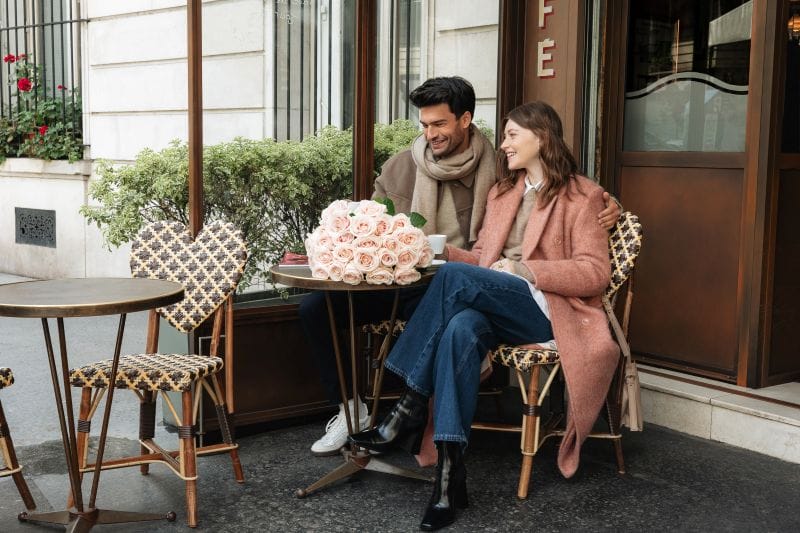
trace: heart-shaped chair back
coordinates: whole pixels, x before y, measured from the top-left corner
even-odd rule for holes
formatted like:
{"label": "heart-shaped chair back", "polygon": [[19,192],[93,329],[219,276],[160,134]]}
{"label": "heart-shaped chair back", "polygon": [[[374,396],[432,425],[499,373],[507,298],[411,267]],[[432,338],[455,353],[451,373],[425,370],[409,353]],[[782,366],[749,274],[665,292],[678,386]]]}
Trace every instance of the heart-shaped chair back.
{"label": "heart-shaped chair back", "polygon": [[194,240],[183,223],[172,221],[162,221],[149,224],[142,228],[132,244],[130,259],[132,277],[158,279],[181,283],[185,290],[185,299],[166,307],[158,308],[157,312],[178,330],[185,333],[193,330],[211,315],[235,289],[243,273],[247,258],[247,249],[241,233],[233,224],[217,221],[204,226]]}

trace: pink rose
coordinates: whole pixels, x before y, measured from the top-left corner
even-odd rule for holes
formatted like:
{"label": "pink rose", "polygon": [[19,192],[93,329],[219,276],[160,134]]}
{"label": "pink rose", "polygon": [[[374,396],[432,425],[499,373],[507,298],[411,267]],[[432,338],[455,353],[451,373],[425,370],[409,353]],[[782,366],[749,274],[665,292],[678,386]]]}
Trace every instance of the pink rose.
{"label": "pink rose", "polygon": [[329,279],[329,273],[328,269],[324,266],[320,265],[315,265],[311,267],[312,277],[319,279]]}
{"label": "pink rose", "polygon": [[331,251],[323,249],[324,250],[318,250],[314,257],[314,264],[322,266],[327,266],[334,262],[334,255]]}
{"label": "pink rose", "polygon": [[317,251],[326,250],[331,251],[334,247],[334,242],[331,234],[323,230],[317,237],[316,246]]}
{"label": "pink rose", "polygon": [[380,252],[379,258],[382,265],[387,267],[391,267],[397,264],[397,255],[390,250],[386,249],[382,249]]}
{"label": "pink rose", "polygon": [[426,240],[424,234],[420,229],[413,227],[404,227],[397,230],[393,234],[401,244],[408,247],[413,247],[419,249]]}
{"label": "pink rose", "polygon": [[322,222],[325,229],[334,234],[339,234],[351,228],[351,217],[347,214],[333,213]]}
{"label": "pink rose", "polygon": [[412,248],[401,248],[397,255],[397,269],[411,269],[418,263],[419,259],[419,252]]}
{"label": "pink rose", "polygon": [[393,223],[391,233],[393,233],[399,229],[409,227],[413,227],[410,220],[407,215],[401,213],[393,216]]}
{"label": "pink rose", "polygon": [[353,246],[358,250],[376,250],[382,247],[382,238],[373,235],[369,235],[364,237],[357,237],[353,242]]}
{"label": "pink rose", "polygon": [[377,236],[381,236],[387,234],[392,228],[392,217],[384,213],[376,216],[376,226],[374,234]]}
{"label": "pink rose", "polygon": [[363,237],[372,234],[375,230],[376,224],[376,220],[374,217],[362,214],[357,214],[350,218],[350,231],[357,237]]}
{"label": "pink rose", "polygon": [[315,252],[317,240],[317,232],[315,229],[315,232],[308,234],[304,242],[306,253],[311,257]]}
{"label": "pink rose", "polygon": [[332,216],[347,215],[349,214],[348,206],[349,202],[346,200],[336,200],[330,204],[323,210],[320,216],[320,220],[324,226]]}
{"label": "pink rose", "polygon": [[383,237],[383,248],[396,253],[400,248],[400,244],[398,240],[393,236],[387,235]]}
{"label": "pink rose", "polygon": [[367,283],[374,284],[383,284],[390,285],[393,281],[394,277],[392,272],[389,268],[379,267],[369,272],[365,276]]}
{"label": "pink rose", "polygon": [[349,231],[345,231],[341,233],[334,236],[333,239],[335,244],[348,244],[354,242],[355,236]]}
{"label": "pink rose", "polygon": [[360,214],[367,215],[372,217],[376,217],[381,214],[385,213],[387,209],[385,205],[371,200],[361,200],[357,205],[354,211],[356,214]]}
{"label": "pink rose", "polygon": [[407,285],[413,283],[417,281],[421,278],[421,274],[415,269],[411,268],[412,269],[396,269],[394,275],[395,279],[395,283],[402,285]]}
{"label": "pink rose", "polygon": [[358,271],[365,273],[371,271],[378,267],[380,263],[377,252],[373,250],[356,250],[353,262],[352,263]]}
{"label": "pink rose", "polygon": [[343,272],[342,279],[343,282],[353,285],[357,285],[363,280],[363,276],[361,272],[351,263],[346,265]]}
{"label": "pink rose", "polygon": [[334,262],[329,265],[328,271],[329,273],[329,278],[333,281],[342,281],[344,272],[345,264],[338,262]]}
{"label": "pink rose", "polygon": [[428,267],[432,262],[435,254],[430,246],[426,244],[427,245],[423,248],[416,266],[421,267]]}
{"label": "pink rose", "polygon": [[333,251],[333,256],[336,261],[340,262],[345,264],[352,260],[354,256],[354,247],[350,244],[336,244]]}

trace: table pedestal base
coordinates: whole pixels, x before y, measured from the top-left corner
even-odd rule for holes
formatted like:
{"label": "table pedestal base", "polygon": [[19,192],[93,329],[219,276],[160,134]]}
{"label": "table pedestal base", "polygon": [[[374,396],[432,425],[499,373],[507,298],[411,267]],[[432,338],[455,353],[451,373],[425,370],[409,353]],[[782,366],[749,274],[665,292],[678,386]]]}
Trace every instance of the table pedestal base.
{"label": "table pedestal base", "polygon": [[74,509],[51,512],[32,513],[24,512],[17,516],[20,521],[48,524],[66,525],[66,531],[76,533],[90,531],[93,526],[99,524],[109,524],[133,522],[161,520],[173,521],[177,518],[174,512],[163,514],[142,513],[97,509],[93,509],[81,513]]}
{"label": "table pedestal base", "polygon": [[433,482],[434,478],[430,476],[408,469],[395,466],[376,458],[367,451],[342,451],[346,463],[341,465],[306,488],[296,490],[296,497],[303,498],[342,479],[352,476],[362,470],[368,470],[426,481]]}

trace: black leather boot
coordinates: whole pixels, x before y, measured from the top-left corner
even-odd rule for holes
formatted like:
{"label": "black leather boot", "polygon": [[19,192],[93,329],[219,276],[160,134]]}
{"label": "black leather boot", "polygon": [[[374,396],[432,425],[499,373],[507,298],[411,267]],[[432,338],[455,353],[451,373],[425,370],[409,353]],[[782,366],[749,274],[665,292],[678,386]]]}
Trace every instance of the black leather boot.
{"label": "black leather boot", "polygon": [[416,455],[419,451],[424,430],[427,423],[428,413],[428,398],[413,390],[407,389],[383,421],[373,429],[353,434],[349,438],[350,442],[367,449],[379,452],[384,452],[396,447],[400,447]]}
{"label": "black leather boot", "polygon": [[432,531],[440,529],[454,522],[457,508],[468,508],[468,501],[466,487],[466,471],[463,461],[462,444],[457,442],[436,441],[438,456],[434,489],[420,526],[421,530]]}

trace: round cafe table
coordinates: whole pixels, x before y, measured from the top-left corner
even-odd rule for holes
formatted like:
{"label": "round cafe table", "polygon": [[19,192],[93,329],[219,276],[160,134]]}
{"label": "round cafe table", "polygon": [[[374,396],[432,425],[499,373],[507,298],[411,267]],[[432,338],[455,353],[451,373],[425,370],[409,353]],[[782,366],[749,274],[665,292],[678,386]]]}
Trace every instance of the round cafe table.
{"label": "round cafe table", "polygon": [[[62,511],[21,513],[20,520],[40,523],[66,525],[67,531],[88,531],[96,524],[105,524],[163,519],[174,520],[175,513],[155,514],[95,509],[100,470],[103,458],[114,387],[108,389],[89,500],[85,505],[81,485],[73,406],[69,376],[69,367],[64,325],[64,317],[87,317],[116,314],[120,316],[113,358],[111,375],[116,375],[127,313],[146,310],[169,305],[182,299],[184,291],[180,284],[167,281],[138,278],[87,278],[34,281],[0,285],[0,316],[34,318],[41,319],[65,455],[67,464],[73,507]],[[60,358],[60,378],[48,322],[49,318],[56,318]]]}
{"label": "round cafe table", "polygon": [[[344,375],[342,354],[330,294],[337,291],[343,291],[347,293],[349,324],[351,377],[353,399],[358,395],[358,382],[356,358],[356,326],[354,316],[353,292],[395,291],[388,332],[394,331],[397,315],[400,291],[429,284],[435,273],[434,269],[423,270],[421,279],[409,285],[376,285],[364,283],[353,285],[342,282],[313,278],[308,267],[278,265],[271,268],[272,279],[276,283],[298,288],[324,291],[327,305],[341,393],[349,435],[353,434],[356,427],[355,421],[359,419],[358,402],[354,402],[352,413],[349,407]],[[400,468],[375,458],[368,451],[351,445],[349,449],[343,451],[344,463],[306,488],[297,490],[296,495],[301,498],[319,490],[339,480],[350,476],[362,470],[369,470],[429,481],[430,477],[408,469]],[[380,364],[370,420],[370,427],[374,426],[380,394],[384,368],[382,364],[387,354],[392,334],[386,336],[377,357]]]}

